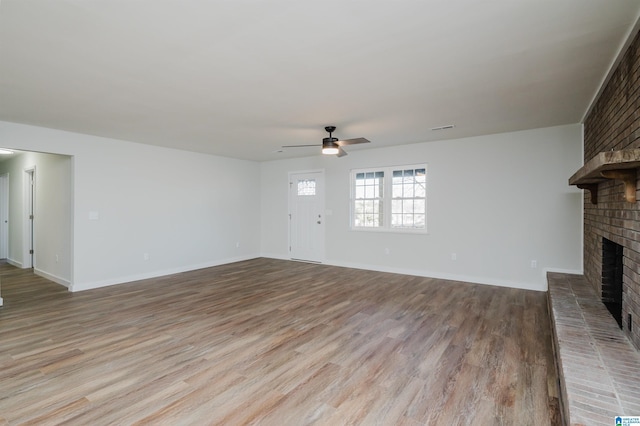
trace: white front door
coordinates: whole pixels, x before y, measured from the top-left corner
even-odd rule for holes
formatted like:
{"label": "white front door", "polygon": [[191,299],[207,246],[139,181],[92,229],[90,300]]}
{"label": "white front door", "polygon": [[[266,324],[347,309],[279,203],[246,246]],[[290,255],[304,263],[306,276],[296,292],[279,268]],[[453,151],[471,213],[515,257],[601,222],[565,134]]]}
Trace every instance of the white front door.
{"label": "white front door", "polygon": [[309,172],[289,173],[289,195],[290,245],[289,250],[291,259],[318,262],[322,262],[324,258],[324,171]]}

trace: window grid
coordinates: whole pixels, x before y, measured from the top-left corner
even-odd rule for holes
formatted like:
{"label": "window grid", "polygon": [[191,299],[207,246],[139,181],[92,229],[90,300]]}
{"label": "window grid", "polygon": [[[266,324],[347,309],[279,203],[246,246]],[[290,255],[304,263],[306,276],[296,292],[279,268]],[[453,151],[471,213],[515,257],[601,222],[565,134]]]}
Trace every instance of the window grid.
{"label": "window grid", "polygon": [[315,179],[301,179],[297,181],[297,196],[312,196],[316,195],[316,183]]}
{"label": "window grid", "polygon": [[424,168],[417,168],[413,169],[393,170],[392,193],[391,226],[394,228],[411,228],[424,229],[426,224],[426,174]]}
{"label": "window grid", "polygon": [[377,171],[357,173],[355,179],[354,226],[371,228],[380,227],[383,222],[383,211],[381,207],[383,192],[384,172]]}
{"label": "window grid", "polygon": [[353,229],[386,230],[393,230],[399,232],[426,232],[426,165],[410,165],[410,166],[388,167],[366,170],[353,170],[351,174],[352,208],[351,225]]}

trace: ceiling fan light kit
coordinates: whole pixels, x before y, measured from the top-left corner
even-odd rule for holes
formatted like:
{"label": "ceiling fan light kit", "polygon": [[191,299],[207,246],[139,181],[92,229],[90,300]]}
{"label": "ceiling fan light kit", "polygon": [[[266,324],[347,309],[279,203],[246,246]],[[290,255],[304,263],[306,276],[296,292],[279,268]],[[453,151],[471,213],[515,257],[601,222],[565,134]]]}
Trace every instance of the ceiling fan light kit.
{"label": "ceiling fan light kit", "polygon": [[[322,145],[322,154],[327,155],[335,155],[339,158],[348,154],[342,149],[342,146],[361,143],[370,143],[370,141],[365,138],[360,138],[341,140],[333,137],[332,134],[336,128],[335,126],[326,126],[325,131],[329,132],[329,137],[323,138]],[[288,145],[281,148],[293,148],[313,146],[318,146],[316,145]]]}
{"label": "ceiling fan light kit", "polygon": [[334,155],[339,153],[339,146],[332,140],[330,139],[336,139],[334,138],[324,138],[323,141],[322,153],[326,155]]}

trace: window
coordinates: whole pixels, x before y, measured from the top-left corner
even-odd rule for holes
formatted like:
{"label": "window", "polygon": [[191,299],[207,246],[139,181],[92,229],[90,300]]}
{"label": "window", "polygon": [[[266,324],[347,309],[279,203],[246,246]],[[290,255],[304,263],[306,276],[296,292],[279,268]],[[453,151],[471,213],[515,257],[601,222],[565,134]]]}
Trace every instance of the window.
{"label": "window", "polygon": [[391,225],[394,228],[411,228],[424,229],[426,224],[426,168],[411,169],[394,170],[392,180],[392,205],[391,212],[392,216]]}
{"label": "window", "polygon": [[382,210],[381,205],[383,190],[384,172],[380,171],[364,172],[356,173],[355,178],[355,198],[353,219],[354,227],[380,227],[383,222]]}
{"label": "window", "polygon": [[426,165],[410,165],[412,166],[384,167],[367,170],[352,170],[351,177],[352,199],[351,204],[352,208],[351,225],[353,229],[361,229],[426,232]]}
{"label": "window", "polygon": [[297,181],[297,196],[311,196],[316,195],[316,183],[315,179],[303,179]]}

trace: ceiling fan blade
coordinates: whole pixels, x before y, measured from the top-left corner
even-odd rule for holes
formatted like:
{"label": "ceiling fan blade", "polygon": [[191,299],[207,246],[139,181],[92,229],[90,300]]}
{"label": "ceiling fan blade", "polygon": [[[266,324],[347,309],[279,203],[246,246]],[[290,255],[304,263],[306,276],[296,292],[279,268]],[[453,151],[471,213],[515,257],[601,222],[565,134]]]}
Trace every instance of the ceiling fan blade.
{"label": "ceiling fan blade", "polygon": [[335,155],[338,157],[342,157],[348,155],[346,151],[345,151],[340,147],[338,147],[338,153]]}
{"label": "ceiling fan blade", "polygon": [[282,146],[282,148],[287,148],[304,147],[318,147],[321,145],[317,144],[307,144],[305,145],[290,145]]}
{"label": "ceiling fan blade", "polygon": [[340,140],[336,142],[339,146],[355,144],[364,143],[370,143],[369,139],[364,138],[360,138],[348,139],[344,140]]}

